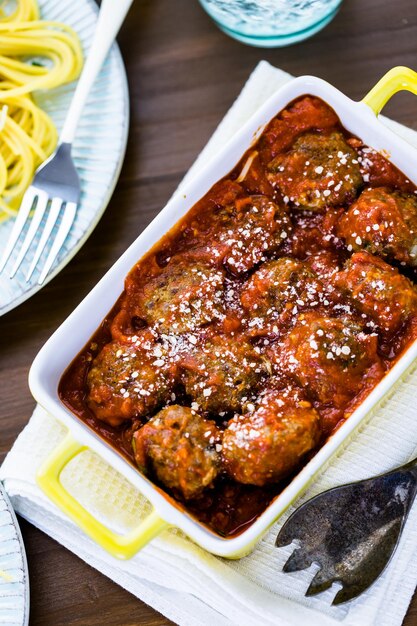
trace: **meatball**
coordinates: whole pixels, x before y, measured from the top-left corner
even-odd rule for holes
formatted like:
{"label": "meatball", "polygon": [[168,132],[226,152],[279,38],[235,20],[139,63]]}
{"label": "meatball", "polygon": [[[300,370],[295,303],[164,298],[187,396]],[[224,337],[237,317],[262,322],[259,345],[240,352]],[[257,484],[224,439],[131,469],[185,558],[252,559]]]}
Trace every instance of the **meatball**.
{"label": "meatball", "polygon": [[335,276],[340,269],[338,256],[333,252],[329,250],[325,250],[308,257],[305,262],[317,275],[319,279],[326,287],[326,289],[333,290],[332,284]]}
{"label": "meatball", "polygon": [[317,307],[323,300],[323,287],[316,275],[309,266],[301,261],[283,257],[275,261],[271,261],[261,266],[246,283],[241,294],[241,302],[246,313],[253,321],[248,323],[251,328],[256,327],[264,328],[266,322],[273,323],[286,312],[294,315],[301,309],[307,307]]}
{"label": "meatball", "polygon": [[124,343],[113,341],[105,345],[93,362],[87,377],[87,385],[88,391],[87,402],[89,407],[97,418],[113,426],[117,426],[129,419],[145,417],[169,400],[172,392],[174,377],[171,368],[170,361],[166,348],[146,336],[138,338],[134,341]]}
{"label": "meatball", "polygon": [[324,291],[324,296],[322,302],[325,306],[331,305],[336,310],[340,313],[345,313],[349,315],[351,310],[350,306],[346,303],[346,299],[342,297],[340,290],[335,285],[335,279],[341,268],[340,260],[337,254],[329,250],[325,250],[315,254],[313,254],[305,260],[306,265],[314,271],[323,287]]}
{"label": "meatball", "polygon": [[417,265],[417,197],[413,194],[390,190],[383,188],[366,189],[343,216],[338,225],[338,235],[348,244],[349,248],[355,250],[365,249],[370,252],[377,255],[413,265]]}
{"label": "meatball", "polygon": [[414,285],[394,268],[379,258],[364,251],[355,253],[347,262],[344,269],[336,276],[335,283],[342,292],[349,297],[354,305],[361,313],[366,314],[380,331],[388,334],[396,332],[410,317],[417,315],[417,291]]}
{"label": "meatball", "polygon": [[191,259],[187,256],[179,256],[173,258],[159,274],[147,282],[135,296],[131,298],[133,304],[132,317],[137,316],[156,328],[159,332],[178,334],[194,330],[209,323],[223,318],[223,293],[224,271],[212,267],[207,263]]}
{"label": "meatball", "polygon": [[132,443],[136,462],[142,470],[151,469],[159,480],[176,494],[181,496],[185,499],[193,498],[201,494],[203,490],[212,484],[219,472],[220,467],[221,433],[213,421],[206,420],[189,408],[177,405],[164,408],[141,428],[134,433]]}
{"label": "meatball", "polygon": [[359,139],[359,143],[356,147],[358,154],[358,159],[361,165],[361,170],[364,181],[374,188],[381,187],[387,187],[406,190],[410,192],[414,192],[414,186],[406,177],[403,173],[398,170],[394,164],[390,162],[386,156],[373,148],[362,144]]}
{"label": "meatball", "polygon": [[223,262],[228,271],[235,276],[239,276],[250,270],[259,263],[267,259],[267,255],[276,251],[287,237],[291,227],[290,219],[285,208],[279,206],[265,196],[258,195],[235,199],[234,203],[222,208],[213,215],[213,229],[208,231],[207,236],[208,241],[207,248],[210,255]]}
{"label": "meatball", "polygon": [[273,345],[273,349],[278,367],[304,389],[307,394],[317,402],[320,410],[333,406],[336,410],[332,415],[340,418],[354,396],[362,389],[368,370],[374,366],[383,376],[383,368],[377,353],[377,334],[365,334],[361,325],[349,319],[342,319],[325,316],[317,312],[309,312],[300,315],[297,323],[282,343]]}
{"label": "meatball", "polygon": [[320,442],[320,416],[309,402],[304,399],[298,390],[275,391],[270,389],[263,393],[256,408],[251,413],[233,418],[224,432],[222,448],[222,457],[224,468],[233,479],[242,483],[262,486],[269,483],[277,482],[296,469],[305,454],[311,450]]}
{"label": "meatball", "polygon": [[179,361],[186,393],[190,396],[197,410],[217,414],[229,411],[238,411],[245,400],[250,398],[266,372],[266,363],[259,353],[244,337],[227,335],[191,337],[193,342],[188,350],[185,350]]}
{"label": "meatball", "polygon": [[342,134],[336,131],[326,135],[314,133],[307,133],[299,137],[288,152],[278,155],[268,164],[270,182],[279,189],[284,196],[284,200],[291,202],[294,206],[324,213],[327,207],[342,205],[350,202],[356,197],[357,191],[363,182],[356,153],[346,142]]}

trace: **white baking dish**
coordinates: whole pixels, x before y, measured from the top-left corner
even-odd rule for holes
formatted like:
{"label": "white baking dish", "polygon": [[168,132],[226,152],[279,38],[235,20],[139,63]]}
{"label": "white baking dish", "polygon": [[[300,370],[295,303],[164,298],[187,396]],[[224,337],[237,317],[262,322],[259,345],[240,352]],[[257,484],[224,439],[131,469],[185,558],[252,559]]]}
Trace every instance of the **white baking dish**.
{"label": "white baking dish", "polygon": [[[29,383],[35,399],[48,411],[69,428],[69,436],[39,470],[38,482],[51,499],[79,524],[83,530],[109,551],[120,558],[128,558],[168,525],[175,525],[205,549],[215,554],[235,559],[248,553],[269,527],[306,487],[323,465],[346,440],[412,364],[417,355],[417,342],[412,345],[403,356],[360,406],[251,526],[240,535],[227,539],[220,537],[184,512],[63,405],[58,396],[58,383],[65,369],[94,333],[123,290],[125,277],[134,264],[206,193],[215,182],[229,172],[260,133],[266,123],[295,98],[304,94],[316,95],[327,102],[337,113],[346,129],[374,148],[389,154],[391,160],[412,180],[416,183],[417,151],[378,121],[377,114],[391,95],[402,88],[417,92],[417,74],[406,68],[395,68],[385,76],[362,102],[354,102],[325,81],[309,76],[299,77],[283,87],[269,99],[205,168],[174,197],[53,335],[38,354],[30,370]],[[63,489],[59,479],[60,473],[67,462],[86,447],[95,451],[129,480],[153,505],[154,511],[135,531],[125,536],[117,535],[97,521]]]}

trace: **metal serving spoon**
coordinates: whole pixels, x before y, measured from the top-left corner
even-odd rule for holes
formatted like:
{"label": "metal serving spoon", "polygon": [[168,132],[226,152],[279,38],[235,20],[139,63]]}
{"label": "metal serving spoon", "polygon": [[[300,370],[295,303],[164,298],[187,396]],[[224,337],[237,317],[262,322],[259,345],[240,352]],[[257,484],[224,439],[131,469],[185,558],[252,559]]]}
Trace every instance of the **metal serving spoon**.
{"label": "metal serving spoon", "polygon": [[282,547],[294,542],[300,543],[283,566],[283,572],[292,572],[304,569],[315,563],[321,566],[304,595],[311,596],[326,590],[336,581],[343,585],[334,598],[332,604],[340,604],[358,596],[371,586],[384,570],[396,548],[409,512],[417,492],[417,458],[403,466],[376,477],[330,489],[305,502],[291,515],[278,534],[276,542],[276,547]]}

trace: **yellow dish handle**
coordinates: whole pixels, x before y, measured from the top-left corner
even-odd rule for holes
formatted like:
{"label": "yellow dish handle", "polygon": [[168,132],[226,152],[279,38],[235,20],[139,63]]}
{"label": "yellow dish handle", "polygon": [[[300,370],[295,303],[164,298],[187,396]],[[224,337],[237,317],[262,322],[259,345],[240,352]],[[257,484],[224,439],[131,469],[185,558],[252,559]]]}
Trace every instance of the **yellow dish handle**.
{"label": "yellow dish handle", "polygon": [[399,66],[393,68],[384,75],[379,81],[363,99],[362,101],[367,104],[377,116],[390,98],[399,91],[406,90],[411,92],[417,95],[417,73],[414,71],[404,66]]}
{"label": "yellow dish handle", "polygon": [[67,463],[81,452],[89,448],[74,440],[70,432],[60,444],[44,462],[37,472],[37,483],[47,496],[91,538],[114,557],[121,559],[129,559],[160,533],[170,525],[153,510],[137,527],[125,535],[117,534],[100,522],[81,505],[63,486],[60,481],[60,476]]}

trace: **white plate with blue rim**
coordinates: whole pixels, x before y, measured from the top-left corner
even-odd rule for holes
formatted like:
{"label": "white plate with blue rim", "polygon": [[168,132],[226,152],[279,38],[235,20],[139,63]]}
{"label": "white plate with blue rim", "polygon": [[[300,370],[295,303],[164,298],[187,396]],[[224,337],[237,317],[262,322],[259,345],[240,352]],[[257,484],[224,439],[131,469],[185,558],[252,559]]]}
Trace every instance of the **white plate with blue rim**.
{"label": "white plate with blue rim", "polygon": [[27,563],[23,541],[13,509],[0,482],[0,624],[6,624],[10,626],[27,626],[29,619],[29,581]]}
{"label": "white plate with blue rim", "polygon": [[[81,181],[81,197],[74,223],[64,245],[43,285],[38,285],[39,270],[35,271],[30,281],[26,283],[26,275],[36,246],[32,245],[14,279],[9,278],[7,270],[18,253],[19,247],[14,250],[12,259],[0,275],[0,316],[9,311],[30,297],[56,276],[80,249],[94,229],[106,208],[118,179],[126,148],[129,119],[129,96],[125,69],[118,46],[114,44],[92,89],[82,115],[73,145],[72,153]],[[38,0],[42,19],[59,21],[70,25],[79,35],[85,56],[88,52],[97,20],[98,8],[94,0],[72,0],[66,3],[60,0]],[[36,102],[51,116],[59,131],[63,124],[75,87],[73,83],[48,91],[35,94]],[[14,223],[14,218],[0,223],[0,251],[4,249]]]}

